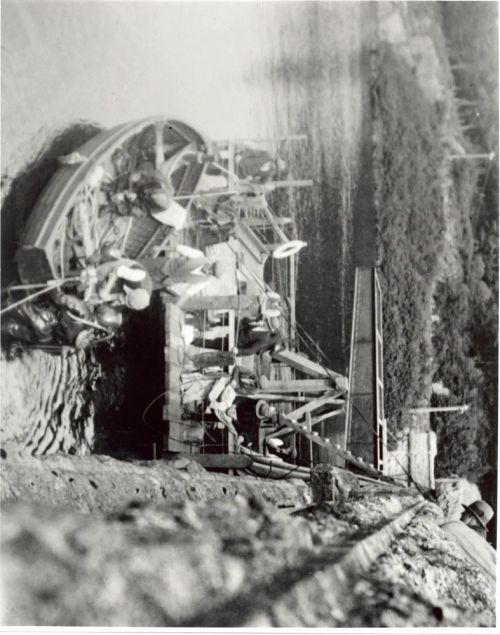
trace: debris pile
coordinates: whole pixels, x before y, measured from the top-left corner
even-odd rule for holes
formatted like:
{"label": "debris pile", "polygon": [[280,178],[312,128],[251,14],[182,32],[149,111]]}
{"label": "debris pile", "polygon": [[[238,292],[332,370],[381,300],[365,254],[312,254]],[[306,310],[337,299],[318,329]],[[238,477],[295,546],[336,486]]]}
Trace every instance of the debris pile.
{"label": "debris pile", "polygon": [[[468,564],[439,530],[440,511],[412,495],[407,496],[359,494],[338,504],[307,508],[291,515],[268,504],[255,494],[205,502],[166,503],[158,505],[134,503],[108,514],[89,516],[67,510],[23,503],[7,503],[3,509],[4,574],[10,583],[5,598],[5,624],[85,626],[200,627],[270,626],[297,627],[492,625],[495,598],[478,571]],[[380,558],[379,535],[391,545]],[[341,584],[339,574],[344,566],[350,572]],[[398,533],[406,522],[409,531]],[[369,557],[365,543],[371,544]]]}

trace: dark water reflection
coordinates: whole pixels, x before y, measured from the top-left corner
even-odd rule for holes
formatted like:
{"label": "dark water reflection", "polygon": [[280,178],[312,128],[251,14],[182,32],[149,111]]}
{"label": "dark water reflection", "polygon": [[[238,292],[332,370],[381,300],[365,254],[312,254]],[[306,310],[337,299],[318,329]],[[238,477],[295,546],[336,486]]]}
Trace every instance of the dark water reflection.
{"label": "dark water reflection", "polygon": [[[354,264],[373,264],[375,258],[370,169],[371,152],[369,106],[369,51],[372,20],[370,8],[366,5],[337,3],[290,3],[281,10],[274,55],[257,76],[261,82],[263,75],[275,96],[273,118],[275,130],[306,133],[309,139],[307,144],[296,147],[291,163],[296,177],[314,179],[314,188],[295,191],[292,202],[296,217],[299,235],[308,242],[308,248],[301,252],[299,269],[297,317],[299,321],[326,353],[336,370],[345,371],[348,363]],[[362,229],[363,240],[359,241],[357,227]]]}

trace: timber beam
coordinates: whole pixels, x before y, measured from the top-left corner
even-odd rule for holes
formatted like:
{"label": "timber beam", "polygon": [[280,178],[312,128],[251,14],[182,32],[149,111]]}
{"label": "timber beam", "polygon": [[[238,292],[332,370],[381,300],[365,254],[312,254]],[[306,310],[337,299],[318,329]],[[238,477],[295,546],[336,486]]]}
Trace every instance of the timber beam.
{"label": "timber beam", "polygon": [[329,379],[335,382],[339,389],[346,391],[348,390],[348,378],[315,362],[312,361],[296,352],[288,350],[282,350],[284,351],[272,352],[273,359],[286,364],[307,375],[320,379]]}
{"label": "timber beam", "polygon": [[260,380],[262,387],[267,391],[275,393],[292,393],[296,392],[309,393],[321,393],[332,389],[332,381],[324,379],[314,379],[298,380],[282,381],[268,380],[265,378]]}
{"label": "timber beam", "polygon": [[306,404],[291,412],[285,415],[285,419],[296,421],[305,415],[306,416],[310,414],[314,410],[326,404],[337,404],[342,405],[346,402],[342,399],[337,398],[344,393],[337,391],[331,390],[320,397],[313,400],[309,400]]}
{"label": "timber beam", "polygon": [[[341,408],[336,410],[325,413],[316,417],[312,418],[311,425],[313,427],[317,424],[323,421],[345,413],[345,409]],[[266,436],[266,438],[277,438],[295,432],[293,429],[288,426],[284,427]]]}
{"label": "timber beam", "polygon": [[184,311],[205,310],[234,310],[236,311],[249,309],[253,303],[258,302],[258,297],[251,295],[215,295],[213,296],[196,296],[186,299],[182,307]]}
{"label": "timber beam", "polygon": [[370,476],[380,481],[393,484],[402,489],[407,488],[394,478],[385,475],[380,472],[372,465],[364,462],[362,458],[356,457],[350,452],[346,450],[342,450],[339,446],[333,445],[330,441],[319,436],[317,432],[308,430],[306,424],[300,424],[294,421],[289,421],[287,424],[292,430],[304,436],[309,440],[327,450],[331,455],[340,457],[353,466],[363,471],[368,476]]}

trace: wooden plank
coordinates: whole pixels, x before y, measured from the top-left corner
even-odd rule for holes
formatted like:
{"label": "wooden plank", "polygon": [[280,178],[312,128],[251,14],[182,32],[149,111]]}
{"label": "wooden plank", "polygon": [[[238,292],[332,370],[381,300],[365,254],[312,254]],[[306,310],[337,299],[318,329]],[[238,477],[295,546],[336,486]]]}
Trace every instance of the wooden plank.
{"label": "wooden plank", "polygon": [[180,455],[201,464],[204,468],[233,469],[244,469],[249,467],[252,463],[251,457],[241,454],[195,454],[183,453]]}
{"label": "wooden plank", "polygon": [[290,313],[289,336],[294,341],[296,337],[296,261],[296,255],[289,256],[289,291]]}
{"label": "wooden plank", "polygon": [[278,401],[294,403],[308,403],[311,401],[310,398],[305,396],[289,395],[274,393],[268,393],[264,391],[260,391],[255,393],[247,395],[247,398],[252,399],[264,399],[270,401]]}
{"label": "wooden plank", "polygon": [[[344,408],[340,408],[340,409],[333,411],[328,412],[312,419],[312,427],[319,423],[323,422],[324,420],[332,418],[345,412]],[[286,427],[271,434],[266,438],[271,438],[284,436],[295,431],[287,425]],[[324,432],[322,432],[322,436],[324,436]]]}
{"label": "wooden plank", "polygon": [[343,403],[343,400],[338,400],[337,397],[343,393],[334,390],[328,392],[322,396],[318,398],[313,400],[309,400],[305,405],[285,415],[285,418],[292,420],[297,420],[304,415],[306,415],[317,408],[328,403]]}
{"label": "wooden plank", "polygon": [[236,311],[249,309],[254,302],[258,301],[258,297],[251,295],[216,295],[214,296],[197,296],[189,298],[183,303],[183,310],[187,312],[197,310],[218,310],[231,309]]}
{"label": "wooden plank", "polygon": [[348,381],[346,377],[322,366],[295,352],[287,350],[272,353],[273,358],[294,368],[307,375],[321,379],[329,379],[334,380],[338,387],[345,392],[348,388]]}
{"label": "wooden plank", "polygon": [[277,393],[283,392],[286,393],[301,392],[320,393],[332,389],[332,382],[324,379],[314,379],[310,380],[296,380],[284,381],[262,380],[262,387],[270,392]]}

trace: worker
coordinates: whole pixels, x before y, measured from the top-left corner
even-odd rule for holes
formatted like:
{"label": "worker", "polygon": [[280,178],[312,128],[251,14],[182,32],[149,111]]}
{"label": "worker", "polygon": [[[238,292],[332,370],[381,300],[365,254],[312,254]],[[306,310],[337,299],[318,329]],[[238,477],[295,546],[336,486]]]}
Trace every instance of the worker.
{"label": "worker", "polygon": [[153,288],[153,283],[147,271],[138,263],[126,257],[103,263],[96,268],[97,285],[96,289],[99,300],[117,306],[124,306],[133,310],[143,310],[149,305]]}
{"label": "worker", "polygon": [[190,295],[200,290],[214,279],[220,276],[220,263],[210,261],[203,252],[185,245],[178,245],[166,257],[146,258],[140,260],[141,264],[149,273],[152,278],[155,288],[165,288],[171,292],[180,295],[184,293]]}
{"label": "worker", "polygon": [[[244,356],[259,354],[269,351],[278,350],[283,346],[283,336],[280,330],[276,329],[269,329],[263,326],[255,326],[250,319],[245,317],[240,321],[238,335],[237,345],[233,351],[235,355]],[[201,337],[193,339],[192,344],[202,348],[212,348],[218,350],[228,350],[228,336],[209,339]]]}
{"label": "worker", "polygon": [[238,443],[238,435],[234,426],[238,419],[236,404],[256,392],[258,388],[258,379],[252,371],[243,367],[235,366],[230,376],[226,373],[219,373],[215,376],[210,377],[199,373],[192,373],[190,376],[183,374],[182,401],[184,405],[203,402],[202,410],[191,413],[191,418],[200,420],[205,423],[209,422],[220,428],[226,428],[233,436],[237,447]]}
{"label": "worker", "polygon": [[284,443],[282,439],[276,438],[266,438],[264,445],[264,452],[266,456],[270,453],[273,454],[282,459],[290,459],[295,460],[297,457],[297,453],[296,449],[292,446],[287,447]]}
{"label": "worker", "polygon": [[240,396],[244,397],[255,393],[259,385],[258,379],[254,373],[248,369],[236,365],[230,375],[218,372],[215,376],[205,375],[197,372],[189,374],[183,373],[183,403],[206,400],[210,403],[218,401],[221,408],[223,403],[228,407],[232,404],[235,398]]}
{"label": "worker", "polygon": [[464,510],[461,516],[461,521],[470,527],[485,539],[487,535],[487,525],[493,517],[494,513],[493,509],[483,500],[477,500],[469,506],[463,504]]}
{"label": "worker", "polygon": [[489,580],[495,583],[496,577],[496,552],[486,540],[487,525],[494,514],[493,510],[485,501],[477,500],[469,506],[463,506],[464,510],[459,521],[454,521],[443,524],[441,527],[455,543],[468,560],[476,564]]}

